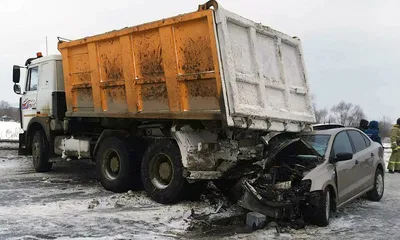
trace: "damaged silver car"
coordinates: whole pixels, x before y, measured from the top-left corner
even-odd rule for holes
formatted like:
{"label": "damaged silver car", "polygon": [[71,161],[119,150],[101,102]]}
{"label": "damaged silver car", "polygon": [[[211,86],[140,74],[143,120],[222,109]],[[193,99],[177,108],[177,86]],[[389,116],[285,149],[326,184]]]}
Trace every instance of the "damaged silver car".
{"label": "damaged silver car", "polygon": [[281,139],[270,144],[264,161],[258,163],[261,170],[253,177],[247,177],[240,182],[244,190],[238,204],[249,210],[259,212],[276,219],[293,219],[301,217],[305,220],[319,226],[325,226],[329,224],[330,213],[354,199],[366,194],[369,200],[378,201],[382,198],[384,191],[384,174],[385,164],[383,158],[383,149],[380,145],[372,141],[361,131],[351,128],[338,128],[328,130],[318,131],[302,134],[293,135],[288,139]]}

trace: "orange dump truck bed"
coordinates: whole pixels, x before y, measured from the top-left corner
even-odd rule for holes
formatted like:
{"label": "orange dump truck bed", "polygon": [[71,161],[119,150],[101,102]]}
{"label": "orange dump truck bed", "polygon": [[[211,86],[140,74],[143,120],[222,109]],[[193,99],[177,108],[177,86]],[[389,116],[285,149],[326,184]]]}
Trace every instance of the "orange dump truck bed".
{"label": "orange dump truck bed", "polygon": [[[227,126],[276,131],[300,131],[315,120],[311,104],[300,40],[289,36],[225,10],[214,1],[200,6],[198,11],[177,16],[141,25],[73,41],[59,43],[59,50],[62,55],[66,97],[67,101],[67,117],[107,117],[177,119],[223,119]],[[209,9],[209,5],[213,5],[214,9]]]}
{"label": "orange dump truck bed", "polygon": [[175,118],[218,119],[220,115],[220,107],[221,83],[212,9],[185,14],[175,17],[103,34],[83,39],[59,44],[59,49],[62,54],[67,105],[67,115],[72,116],[136,117],[141,118]]}

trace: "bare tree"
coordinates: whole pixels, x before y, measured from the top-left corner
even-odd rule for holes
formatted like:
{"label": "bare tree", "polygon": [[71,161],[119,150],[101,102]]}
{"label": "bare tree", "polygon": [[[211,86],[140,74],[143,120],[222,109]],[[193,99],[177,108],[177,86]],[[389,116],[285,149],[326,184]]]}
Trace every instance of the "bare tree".
{"label": "bare tree", "polygon": [[326,123],[328,119],[327,118],[329,113],[327,109],[325,108],[323,109],[321,109],[315,110],[316,121],[319,123]]}
{"label": "bare tree", "polygon": [[346,126],[356,127],[358,126],[361,119],[365,118],[365,115],[362,109],[359,105],[354,105],[351,103],[347,103],[343,101],[340,102],[340,103],[335,106],[331,107],[332,116],[335,120],[338,123],[342,124]]}
{"label": "bare tree", "polygon": [[9,103],[7,101],[1,100],[0,103],[0,109],[3,109],[1,110],[5,109],[9,109],[11,107]]}
{"label": "bare tree", "polygon": [[20,116],[19,109],[17,108],[12,107],[7,101],[1,100],[0,103],[0,117],[7,116],[5,117],[9,117],[15,121],[20,121]]}
{"label": "bare tree", "polygon": [[325,123],[327,121],[327,117],[329,113],[327,109],[326,108],[322,109],[318,109],[315,100],[315,95],[312,94],[311,96],[312,106],[314,110],[314,113],[316,118],[316,122],[319,123]]}
{"label": "bare tree", "polygon": [[391,118],[387,116],[383,116],[381,120],[379,122],[379,126],[380,134],[382,138],[385,138],[390,136],[390,132],[393,124]]}

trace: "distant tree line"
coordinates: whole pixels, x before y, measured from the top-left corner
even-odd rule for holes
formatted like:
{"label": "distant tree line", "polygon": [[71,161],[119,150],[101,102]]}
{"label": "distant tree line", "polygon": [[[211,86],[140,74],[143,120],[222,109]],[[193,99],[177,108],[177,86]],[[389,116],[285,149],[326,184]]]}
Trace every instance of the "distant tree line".
{"label": "distant tree line", "polygon": [[368,119],[364,113],[363,109],[358,105],[342,101],[335,105],[329,109],[328,108],[318,109],[315,103],[313,105],[317,123],[338,123],[346,126],[353,127],[358,127],[361,119],[366,119],[370,121],[373,120],[379,121],[379,125],[381,137],[385,138],[390,135],[390,131],[393,125],[392,121],[388,116],[384,116],[380,119]]}
{"label": "distant tree line", "polygon": [[8,118],[18,122],[20,121],[20,117],[19,108],[12,107],[7,101],[1,100],[0,103],[0,119],[3,118],[9,119]]}

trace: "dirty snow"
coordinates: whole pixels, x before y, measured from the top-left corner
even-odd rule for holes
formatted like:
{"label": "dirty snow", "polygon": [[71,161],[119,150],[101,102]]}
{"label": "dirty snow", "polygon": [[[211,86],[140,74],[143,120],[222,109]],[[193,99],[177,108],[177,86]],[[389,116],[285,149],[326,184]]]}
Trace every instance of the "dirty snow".
{"label": "dirty snow", "polygon": [[[385,194],[381,202],[372,202],[362,199],[355,201],[334,215],[330,225],[324,228],[309,226],[301,230],[287,229],[287,232],[278,234],[275,228],[271,226],[251,233],[243,227],[244,220],[219,226],[213,226],[213,231],[193,228],[188,232],[193,223],[189,217],[193,209],[196,214],[211,213],[216,209],[204,201],[196,202],[185,202],[175,205],[161,205],[152,201],[142,192],[130,192],[122,194],[111,193],[103,189],[96,179],[94,164],[88,161],[74,161],[56,164],[53,171],[49,173],[34,173],[30,158],[16,156],[16,151],[8,151],[0,150],[0,239],[189,239],[321,239],[400,239],[400,174],[387,174]],[[226,211],[224,215],[232,215],[234,210]],[[390,156],[387,151],[386,160]]]}
{"label": "dirty snow", "polygon": [[0,140],[18,140],[19,136],[20,131],[21,133],[21,128],[20,123],[16,122],[6,122],[0,121]]}
{"label": "dirty snow", "polygon": [[104,237],[109,237],[103,239],[154,239],[155,237],[163,239],[173,239],[182,236],[189,225],[188,219],[193,208],[195,212],[214,211],[210,205],[203,202],[185,202],[181,204],[167,206],[156,203],[148,198],[144,192],[130,192],[122,194],[114,194],[103,189],[95,177],[95,165],[88,161],[75,161],[56,164],[52,173],[35,173],[32,168],[31,161],[28,157],[16,157],[16,151],[0,151],[0,239],[45,239],[49,238],[68,239],[74,238],[81,239],[100,239]]}

